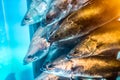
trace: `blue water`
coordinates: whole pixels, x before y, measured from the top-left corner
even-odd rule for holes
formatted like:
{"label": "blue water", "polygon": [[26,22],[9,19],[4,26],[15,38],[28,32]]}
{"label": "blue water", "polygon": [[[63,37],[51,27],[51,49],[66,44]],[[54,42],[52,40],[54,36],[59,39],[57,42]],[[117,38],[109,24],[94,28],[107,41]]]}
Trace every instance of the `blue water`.
{"label": "blue water", "polygon": [[23,27],[20,25],[23,17],[24,16],[27,9],[27,5],[26,0],[0,0],[0,80],[33,80],[33,74],[32,65],[30,64],[25,66],[22,61],[26,53],[30,42],[29,37],[29,26],[23,26]]}
{"label": "blue water", "polygon": [[[33,75],[32,64],[27,65],[23,65],[23,59],[26,53],[30,42],[29,27],[30,26],[22,26],[20,25],[23,18],[27,9],[27,4],[26,0],[0,0],[0,80],[34,80],[33,77]],[[120,80],[120,78],[116,79],[119,80]]]}

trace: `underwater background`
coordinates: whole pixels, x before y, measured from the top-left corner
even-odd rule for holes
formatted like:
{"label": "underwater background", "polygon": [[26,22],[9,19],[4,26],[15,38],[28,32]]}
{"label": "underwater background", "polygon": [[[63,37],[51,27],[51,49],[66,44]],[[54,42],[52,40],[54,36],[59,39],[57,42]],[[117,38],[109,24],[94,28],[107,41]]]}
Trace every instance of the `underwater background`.
{"label": "underwater background", "polygon": [[24,16],[27,9],[27,1],[25,0],[0,0],[0,80],[33,80],[33,75],[32,64],[27,65],[23,65],[23,59],[26,53],[30,42],[29,33],[29,26],[21,26],[21,23],[22,19]]}
{"label": "underwater background", "polygon": [[[32,64],[24,65],[23,64],[23,59],[25,55],[27,52],[29,46],[30,40],[30,36],[31,36],[29,32],[30,31],[29,28],[31,27],[27,26],[21,26],[21,22],[27,10],[27,3],[29,3],[25,0],[0,0],[0,80],[34,80],[33,77],[33,69]],[[116,79],[119,80],[120,80],[120,78]],[[32,0],[28,0],[29,2]]]}

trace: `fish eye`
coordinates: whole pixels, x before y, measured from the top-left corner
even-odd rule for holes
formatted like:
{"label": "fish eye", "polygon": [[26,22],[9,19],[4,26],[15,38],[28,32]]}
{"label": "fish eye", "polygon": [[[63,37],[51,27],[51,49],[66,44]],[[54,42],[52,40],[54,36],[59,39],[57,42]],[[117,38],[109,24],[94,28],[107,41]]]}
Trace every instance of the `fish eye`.
{"label": "fish eye", "polygon": [[30,20],[30,18],[29,17],[25,17],[24,20]]}
{"label": "fish eye", "polygon": [[34,57],[33,60],[37,60],[38,58],[39,57]]}
{"label": "fish eye", "polygon": [[77,54],[78,52],[79,51],[74,51],[74,54]]}
{"label": "fish eye", "polygon": [[56,38],[59,36],[57,35],[53,36]]}
{"label": "fish eye", "polygon": [[49,63],[48,68],[51,68],[55,66],[54,64],[50,64]]}
{"label": "fish eye", "polygon": [[30,55],[26,58],[34,58],[32,57],[34,56]]}
{"label": "fish eye", "polygon": [[53,32],[51,30],[50,34],[51,36]]}

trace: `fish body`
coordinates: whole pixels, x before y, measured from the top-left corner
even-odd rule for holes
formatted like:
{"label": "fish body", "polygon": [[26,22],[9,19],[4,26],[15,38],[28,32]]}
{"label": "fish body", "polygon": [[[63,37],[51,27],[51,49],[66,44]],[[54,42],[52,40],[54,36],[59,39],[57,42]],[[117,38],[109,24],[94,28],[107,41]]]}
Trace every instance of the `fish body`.
{"label": "fish body", "polygon": [[27,12],[22,23],[24,25],[28,24],[32,24],[40,22],[44,21],[42,22],[46,25],[48,24],[50,25],[55,23],[59,21],[67,16],[72,12],[75,11],[80,8],[87,4],[87,2],[90,0],[52,0],[54,1],[50,0],[33,0],[31,4],[30,8]]}
{"label": "fish body", "polygon": [[71,39],[78,37],[80,37],[90,33],[92,31],[112,21],[113,20],[118,18],[119,15],[120,17],[120,8],[119,10],[120,5],[120,1],[118,0],[117,1],[111,0],[93,0],[85,6],[72,13],[66,18],[55,33],[51,35],[51,38],[50,36],[49,41],[53,42],[58,41],[63,41]]}
{"label": "fish body", "polygon": [[[60,56],[66,57],[66,56],[71,50],[72,49],[81,41],[83,40],[79,38],[75,38],[77,39],[73,39],[63,42],[65,41],[60,42],[56,42],[52,43],[47,54],[47,57],[44,63],[44,66],[47,62],[48,63],[54,62],[54,59],[56,62],[56,60],[59,56],[61,60],[61,57]],[[71,45],[71,43],[72,43],[72,44]]]}
{"label": "fish body", "polygon": [[[48,39],[53,32],[59,27],[60,23],[56,23],[52,25],[47,25],[46,27],[42,27],[40,26],[34,34],[32,39],[30,43],[28,51],[25,57],[23,62],[25,63],[23,64],[29,64],[27,63],[33,62],[39,59],[41,59],[45,56],[48,55],[47,59],[50,61],[51,61],[51,59],[57,55],[57,54],[61,52],[61,51],[66,52],[71,51],[69,50],[73,48],[73,45],[74,47],[77,43],[78,42],[80,41],[78,39],[74,39],[77,41],[71,40],[67,42],[57,43],[49,43]],[[70,43],[73,42],[73,44],[69,45],[69,43]],[[62,55],[61,53],[60,55]],[[68,47],[69,46],[71,47]]]}
{"label": "fish body", "polygon": [[[50,61],[55,59],[52,59],[56,56],[57,56],[59,55],[57,54],[62,55],[61,52],[61,51],[67,53],[69,53],[67,52],[71,50],[69,49],[71,49],[82,39],[76,39],[70,40],[66,42],[56,43],[50,43],[48,40],[51,34],[54,33],[55,30],[59,27],[60,23],[55,23],[52,25],[47,25],[46,27],[42,27],[40,26],[34,34],[32,39],[30,43],[28,51],[24,59],[24,64],[29,64],[27,63],[33,62],[37,60],[42,58],[47,55],[47,62],[48,60]],[[72,44],[68,44],[70,43],[72,42]]]}
{"label": "fish body", "polygon": [[98,56],[88,56],[90,57],[80,58],[73,58],[69,60],[64,60],[60,62],[56,62],[56,64],[52,64],[48,67],[47,68],[45,72],[59,76],[62,76],[70,78],[70,77],[75,78],[75,77],[88,78],[107,78],[114,74],[115,73],[119,72],[120,70],[120,61],[117,60],[113,58]]}
{"label": "fish body", "polygon": [[72,50],[71,51],[71,52],[66,56],[70,58],[81,57],[81,58],[84,57],[96,55],[106,56],[113,57],[117,59],[118,53],[120,50],[120,35],[119,37],[120,33],[120,22],[116,21],[113,21],[95,30],[88,35],[87,35],[85,39],[81,42]]}
{"label": "fish body", "polygon": [[40,21],[45,17],[47,12],[48,12],[48,8],[49,8],[52,1],[53,0],[32,0],[31,5],[30,3],[30,8],[27,12],[22,22],[22,25],[31,24],[32,24],[36,23]]}
{"label": "fish body", "polygon": [[29,47],[28,51],[24,59],[24,64],[28,64],[29,63],[37,60],[43,57],[47,54],[48,50],[49,50],[50,44],[47,39],[50,35],[50,33],[54,31],[58,26],[57,22],[56,24],[49,26],[43,27],[39,27],[36,32],[35,32],[31,41]]}
{"label": "fish body", "polygon": [[79,9],[89,3],[89,0],[65,0],[57,1],[59,0],[54,0],[54,2],[52,3],[50,8],[46,16],[46,23],[48,24],[52,23],[52,24],[61,20],[67,16],[71,13]]}

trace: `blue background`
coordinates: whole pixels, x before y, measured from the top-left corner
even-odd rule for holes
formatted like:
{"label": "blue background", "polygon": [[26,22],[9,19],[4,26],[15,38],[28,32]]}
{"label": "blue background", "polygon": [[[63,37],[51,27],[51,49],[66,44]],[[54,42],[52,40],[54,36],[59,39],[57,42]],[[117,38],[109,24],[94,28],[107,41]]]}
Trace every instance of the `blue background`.
{"label": "blue background", "polygon": [[30,42],[29,35],[29,26],[21,26],[21,22],[25,14],[27,9],[27,5],[26,0],[0,0],[0,80],[33,80],[33,74],[32,65],[30,64],[25,66],[24,64],[23,66],[23,59],[26,53]]}
{"label": "blue background", "polygon": [[[32,64],[27,65],[23,65],[23,59],[26,53],[29,46],[30,40],[29,30],[29,26],[21,26],[21,22],[27,10],[27,4],[26,0],[0,0],[0,80],[33,80],[33,73]],[[117,79],[120,80],[120,78]]]}

